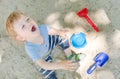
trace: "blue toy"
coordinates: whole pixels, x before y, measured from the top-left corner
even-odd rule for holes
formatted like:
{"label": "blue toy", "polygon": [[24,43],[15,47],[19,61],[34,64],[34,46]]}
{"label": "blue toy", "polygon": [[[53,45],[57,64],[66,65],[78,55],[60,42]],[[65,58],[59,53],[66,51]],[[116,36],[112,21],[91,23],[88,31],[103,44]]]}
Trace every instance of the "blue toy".
{"label": "blue toy", "polygon": [[108,61],[109,57],[106,53],[102,52],[100,52],[94,59],[95,63],[91,66],[90,67],[87,71],[88,74],[91,74],[97,67],[98,66],[102,67],[107,61]]}
{"label": "blue toy", "polygon": [[87,43],[86,39],[86,35],[84,33],[80,32],[79,34],[73,34],[70,39],[71,40],[71,44],[76,48],[81,48],[85,47]]}

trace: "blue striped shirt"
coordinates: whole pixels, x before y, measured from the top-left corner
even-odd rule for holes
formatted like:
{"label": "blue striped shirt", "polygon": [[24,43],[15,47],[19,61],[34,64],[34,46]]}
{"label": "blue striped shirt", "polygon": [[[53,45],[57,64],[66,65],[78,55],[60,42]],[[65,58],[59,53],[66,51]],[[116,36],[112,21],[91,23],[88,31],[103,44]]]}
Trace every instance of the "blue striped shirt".
{"label": "blue striped shirt", "polygon": [[62,38],[61,40],[60,36],[56,35],[48,35],[49,27],[46,25],[42,25],[38,27],[40,28],[39,29],[41,34],[42,35],[45,42],[46,43],[39,45],[41,44],[35,44],[30,42],[26,42],[25,44],[25,48],[27,52],[27,53],[30,57],[30,59],[31,57],[33,61],[39,60],[40,58],[44,58],[48,55],[49,55],[52,50],[53,50],[55,46],[59,44],[61,41],[62,43]]}

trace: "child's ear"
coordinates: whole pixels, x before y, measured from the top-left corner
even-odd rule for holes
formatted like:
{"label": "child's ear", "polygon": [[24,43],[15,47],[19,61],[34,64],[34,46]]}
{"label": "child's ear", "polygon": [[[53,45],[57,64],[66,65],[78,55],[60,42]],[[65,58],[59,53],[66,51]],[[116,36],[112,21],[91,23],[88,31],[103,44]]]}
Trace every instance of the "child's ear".
{"label": "child's ear", "polygon": [[19,41],[25,41],[25,39],[24,38],[20,36],[16,36],[16,39]]}

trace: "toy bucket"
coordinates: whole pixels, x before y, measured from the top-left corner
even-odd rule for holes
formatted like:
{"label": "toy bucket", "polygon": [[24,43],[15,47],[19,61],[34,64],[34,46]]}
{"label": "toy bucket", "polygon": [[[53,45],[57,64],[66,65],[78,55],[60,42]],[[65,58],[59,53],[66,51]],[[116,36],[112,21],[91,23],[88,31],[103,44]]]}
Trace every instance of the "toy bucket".
{"label": "toy bucket", "polygon": [[79,34],[73,34],[70,39],[71,41],[71,45],[72,43],[73,47],[77,48],[81,48],[85,47],[87,43],[86,39],[86,35],[84,33],[80,32]]}

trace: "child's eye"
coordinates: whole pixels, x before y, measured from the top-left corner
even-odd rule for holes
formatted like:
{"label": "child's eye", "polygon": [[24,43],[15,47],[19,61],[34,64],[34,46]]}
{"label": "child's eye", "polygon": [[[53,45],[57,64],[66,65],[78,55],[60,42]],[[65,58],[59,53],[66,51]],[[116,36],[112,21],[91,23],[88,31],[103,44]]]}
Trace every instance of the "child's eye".
{"label": "child's eye", "polygon": [[22,30],[25,26],[24,24],[22,27]]}
{"label": "child's eye", "polygon": [[27,20],[27,23],[30,19],[31,18],[27,18],[26,22]]}

